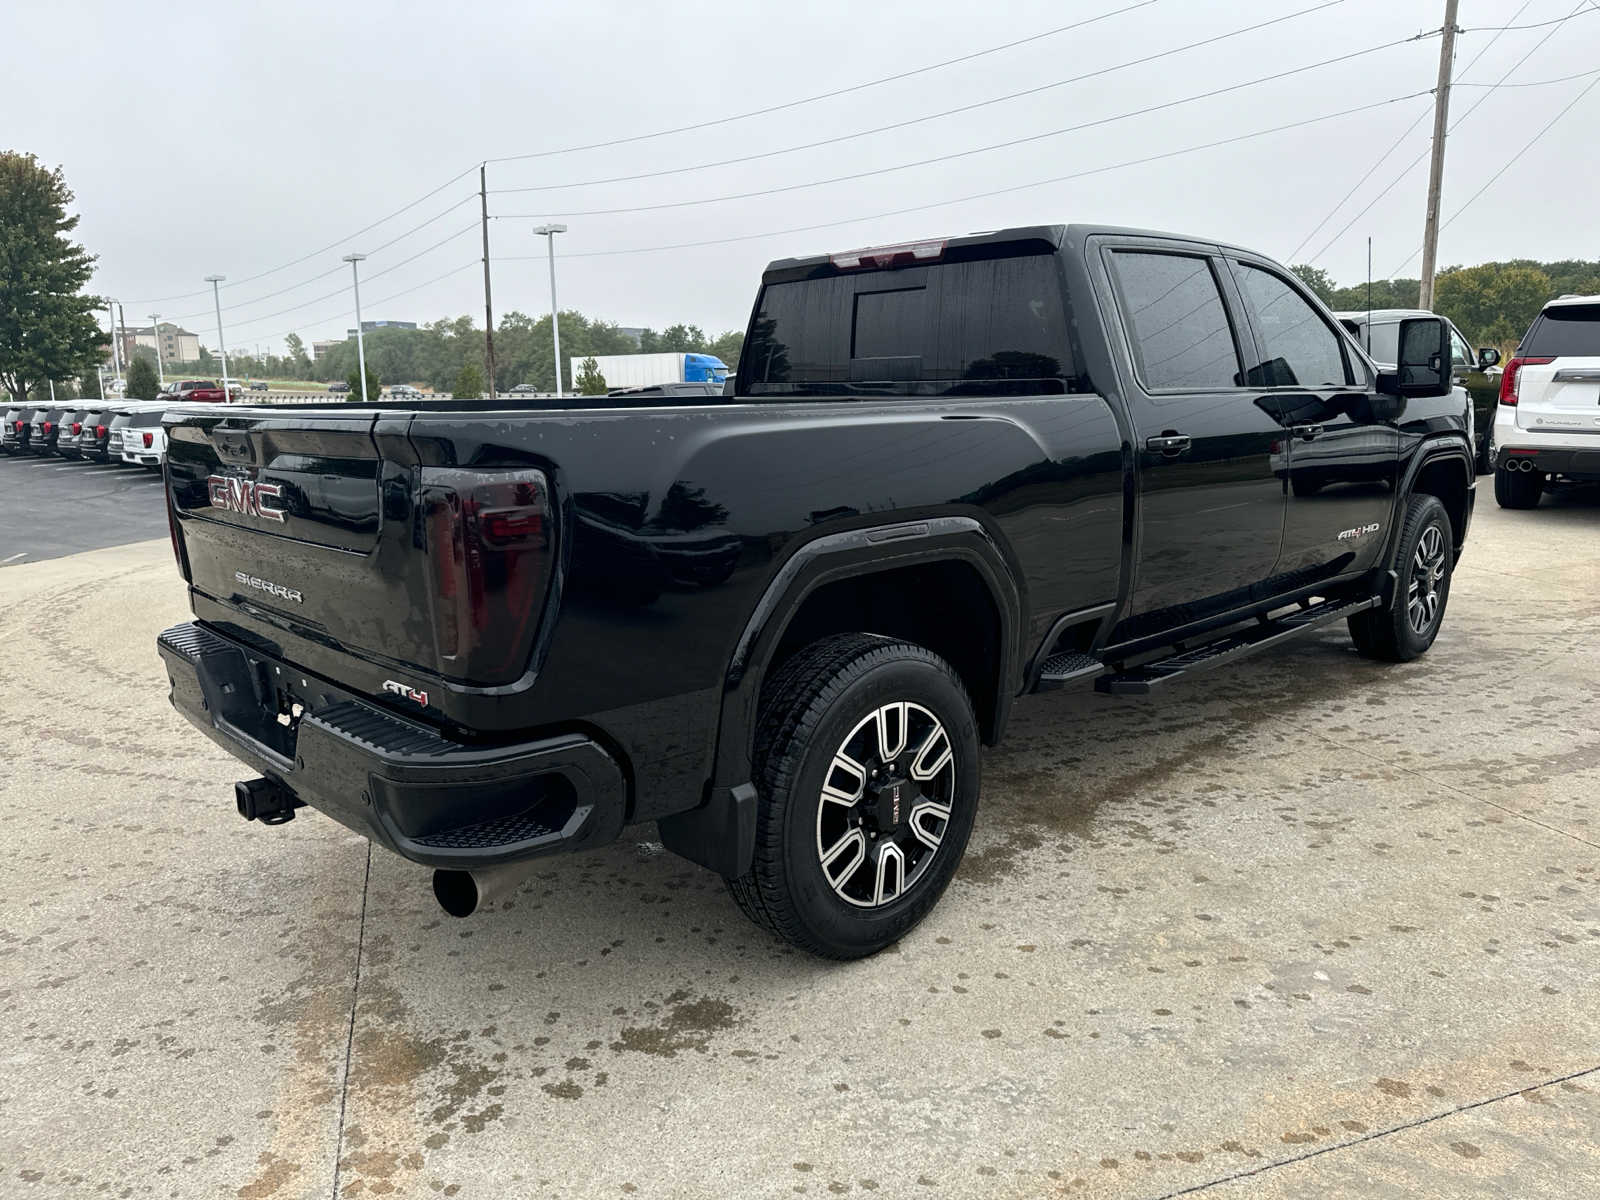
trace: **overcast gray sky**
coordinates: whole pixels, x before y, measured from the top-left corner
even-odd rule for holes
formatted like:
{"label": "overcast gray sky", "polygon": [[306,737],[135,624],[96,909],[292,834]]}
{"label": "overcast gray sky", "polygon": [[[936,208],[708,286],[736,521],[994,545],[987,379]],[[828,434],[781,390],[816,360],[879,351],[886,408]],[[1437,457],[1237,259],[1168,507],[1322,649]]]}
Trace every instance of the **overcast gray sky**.
{"label": "overcast gray sky", "polygon": [[[284,333],[338,337],[353,320],[342,253],[365,250],[364,316],[418,321],[483,312],[475,165],[692,125],[849,87],[1026,38],[1025,44],[778,112],[610,147],[488,164],[495,315],[549,308],[543,241],[530,234],[541,213],[572,227],[558,242],[561,305],[631,326],[694,322],[711,332],[743,327],[761,267],[771,258],[1027,223],[1083,221],[1150,226],[1221,237],[1294,262],[1313,260],[1344,283],[1362,279],[1370,234],[1376,275],[1416,274],[1427,172],[1423,160],[1324,252],[1324,244],[1429,146],[1431,98],[1439,41],[1430,37],[1158,112],[1108,119],[1439,29],[1444,0],[1156,0],[1069,32],[1037,34],[1135,5],[1138,0],[867,0],[527,3],[87,3],[17,1],[0,13],[0,43],[8,47],[0,142],[64,168],[82,217],[78,235],[100,259],[92,288],[125,300],[130,324],[155,309],[215,340],[204,275],[221,272],[228,343],[281,347]],[[1439,263],[1600,256],[1597,86],[1442,233]],[[1593,0],[1461,0],[1458,84],[1490,84],[1523,84],[1600,70],[1600,4]],[[1446,220],[1599,74],[1544,85],[1456,90],[1443,207]],[[1042,87],[1033,94],[813,149],[774,152]],[[1409,100],[1138,165],[1119,165],[1406,96]],[[512,193],[707,164],[755,154],[770,157],[643,179]],[[795,187],[1022,139],[1024,143],[859,178]],[[1277,18],[1276,24],[1124,69],[1104,70]],[[1303,248],[1296,249],[1397,138],[1400,145]],[[1564,25],[1495,34],[1480,27],[1552,22],[1575,13]],[[437,194],[359,236],[349,236],[438,187]],[[644,248],[773,234],[673,251]],[[782,187],[775,195],[700,202]]]}

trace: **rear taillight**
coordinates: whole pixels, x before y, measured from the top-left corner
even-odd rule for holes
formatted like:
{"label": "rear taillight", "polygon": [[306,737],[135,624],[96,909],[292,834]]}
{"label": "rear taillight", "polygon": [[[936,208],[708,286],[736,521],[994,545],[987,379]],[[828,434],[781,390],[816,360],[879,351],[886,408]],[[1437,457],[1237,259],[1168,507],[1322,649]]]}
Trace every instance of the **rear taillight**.
{"label": "rear taillight", "polygon": [[1518,377],[1520,368],[1526,365],[1546,365],[1554,360],[1549,357],[1526,357],[1514,356],[1506,366],[1502,375],[1499,399],[1500,405],[1515,406],[1519,403],[1518,386]]}
{"label": "rear taillight", "polygon": [[79,422],[73,422],[71,428],[71,432],[73,436],[77,436],[81,435],[82,429],[82,424]]}
{"label": "rear taillight", "polygon": [[102,424],[95,427],[95,435],[97,439],[106,439],[108,432],[107,426]]}
{"label": "rear taillight", "polygon": [[526,670],[552,572],[553,554],[552,510],[546,477],[536,469],[482,470],[423,468],[421,483],[424,534],[429,559],[434,636],[442,674],[481,683],[510,683]]}
{"label": "rear taillight", "polygon": [[142,435],[144,447],[149,448],[153,447],[153,433],[149,432],[146,432]]}
{"label": "rear taillight", "polygon": [[42,425],[42,432],[44,436],[48,436],[54,428],[54,423],[46,421]]}

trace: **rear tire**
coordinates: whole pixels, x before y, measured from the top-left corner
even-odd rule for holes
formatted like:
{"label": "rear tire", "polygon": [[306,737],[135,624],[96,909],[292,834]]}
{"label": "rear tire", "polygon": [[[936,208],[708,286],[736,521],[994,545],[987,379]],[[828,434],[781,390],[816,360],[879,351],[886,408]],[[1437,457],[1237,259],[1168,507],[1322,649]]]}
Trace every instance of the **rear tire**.
{"label": "rear tire", "polygon": [[764,688],[754,754],[755,781],[760,795],[754,856],[749,872],[726,883],[736,903],[752,921],[802,949],[827,958],[852,959],[871,955],[898,940],[926,916],[954,876],[973,826],[979,795],[979,736],[973,708],[960,677],[946,661],[921,646],[872,635],[845,634],[824,638],[796,654]]}
{"label": "rear tire", "polygon": [[1538,505],[1544,489],[1545,473],[1536,469],[1524,472],[1507,470],[1503,464],[1495,473],[1495,499],[1502,508],[1515,509],[1532,509]]}
{"label": "rear tire", "polygon": [[1447,511],[1438,497],[1421,493],[1410,498],[1392,566],[1397,579],[1392,600],[1387,607],[1370,609],[1348,619],[1348,630],[1358,650],[1367,657],[1394,662],[1409,662],[1427,651],[1435,639],[1443,621],[1454,564],[1453,532]]}

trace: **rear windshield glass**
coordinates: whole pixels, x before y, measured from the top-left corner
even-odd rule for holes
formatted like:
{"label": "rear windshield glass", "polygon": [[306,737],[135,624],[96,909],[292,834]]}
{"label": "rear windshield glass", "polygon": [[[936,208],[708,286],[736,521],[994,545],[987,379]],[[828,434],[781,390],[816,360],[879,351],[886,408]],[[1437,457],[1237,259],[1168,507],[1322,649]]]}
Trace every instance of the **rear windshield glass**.
{"label": "rear windshield glass", "polygon": [[1070,390],[1074,376],[1061,288],[1052,256],[1045,254],[930,265],[897,270],[854,272],[810,280],[766,284],[737,376],[739,393],[754,396],[971,396],[1058,393]]}
{"label": "rear windshield glass", "polygon": [[1520,352],[1526,356],[1549,357],[1600,357],[1600,304],[1571,304],[1550,306],[1535,320],[1522,344]]}
{"label": "rear windshield glass", "polygon": [[164,411],[158,409],[132,414],[129,419],[128,424],[135,427],[152,427],[161,425]]}

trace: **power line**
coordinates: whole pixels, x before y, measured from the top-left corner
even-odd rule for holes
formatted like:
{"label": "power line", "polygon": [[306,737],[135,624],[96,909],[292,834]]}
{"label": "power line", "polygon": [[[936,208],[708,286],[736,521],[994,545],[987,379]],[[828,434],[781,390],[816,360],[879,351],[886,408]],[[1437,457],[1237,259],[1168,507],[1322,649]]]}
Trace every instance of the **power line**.
{"label": "power line", "polygon": [[[1378,158],[1372,165],[1285,258],[1285,262],[1292,262],[1304,247],[1333,219],[1336,214],[1393,153],[1427,118],[1428,114],[1424,112],[1418,116]],[[1479,50],[1467,65],[1461,74],[1468,74],[1499,39],[1499,33]],[[1532,5],[1533,0],[1526,0],[1510,20],[1516,21],[1526,9]],[[1353,220],[1335,236],[1334,242],[1353,224]],[[1357,218],[1368,210],[1364,208]]]}
{"label": "power line", "polygon": [[[1313,263],[1319,261],[1358,220],[1402,182],[1408,174],[1428,156],[1430,150],[1426,149],[1398,172],[1387,186],[1383,189],[1357,213],[1309,260]],[[1559,31],[1559,23],[1504,72],[1494,87],[1488,89],[1459,117],[1450,126],[1451,133],[1471,116],[1494,92],[1497,88]],[[1492,46],[1492,41],[1474,58],[1473,63]],[[1584,10],[1581,3],[1569,16],[1577,15]]]}
{"label": "power line", "polygon": [[499,214],[501,219],[543,219],[549,216],[575,217],[624,214],[670,210],[738,200],[746,200],[878,176],[1028,144],[1169,109],[1295,75],[1326,65],[1318,63],[1194,95],[1058,129],[904,163],[815,180],[739,193],[690,200],[663,202],[655,204],[583,210],[561,210],[550,213]]}
{"label": "power line", "polygon": [[[433,189],[398,209],[374,221],[351,234],[338,239],[319,249],[270,269],[233,281],[237,285],[253,282],[325,254],[411,210],[477,169],[477,163]],[[209,294],[209,288],[195,292],[126,302],[138,305],[160,303]]]}
{"label": "power line", "polygon": [[[1569,102],[1548,123],[1513,155],[1504,161],[1500,168],[1463,204],[1455,210],[1441,228],[1447,227],[1486,191],[1574,107],[1597,86],[1600,86],[1600,77],[1596,77]],[[1394,278],[1421,250],[1413,252],[1390,273],[1389,278]]]}
{"label": "power line", "polygon": [[1591,7],[1583,8],[1580,4],[1580,10],[1566,17],[1553,19],[1541,22],[1523,25],[1510,24],[1502,26],[1462,27],[1460,33],[1487,32],[1492,31],[1497,33],[1536,29],[1563,24],[1573,16],[1588,15],[1589,12],[1600,11],[1600,8]]}
{"label": "power line", "polygon": [[1589,70],[1549,79],[1519,83],[1452,83],[1453,88],[1467,87],[1497,89],[1502,88],[1529,88],[1549,86],[1582,78],[1586,78],[1600,72],[1600,67]]}
{"label": "power line", "polygon": [[[464,235],[479,228],[475,221],[404,259],[367,276],[368,280],[379,278],[400,268]],[[327,293],[271,313],[233,323],[235,328],[242,327],[247,328],[292,312],[296,312],[346,293],[346,289],[341,287]]]}
{"label": "power line", "polygon": [[[652,179],[745,163],[828,146],[953,116],[1077,83],[1162,59],[1193,49],[1211,45],[1264,27],[1259,24],[1105,68],[985,100],[868,129],[801,144],[726,159],[635,174],[556,184],[491,189],[491,194],[519,194],[562,190]],[[1431,35],[1418,35],[1394,40],[1298,68],[1208,92],[1175,103],[1185,103],[1276,80],[1298,73],[1336,64],[1416,41]],[[1314,8],[1264,23],[1272,24],[1319,10]],[[1169,106],[1157,106],[1122,115],[1133,116]]]}
{"label": "power line", "polygon": [[489,163],[521,161],[624,145],[682,133],[701,130],[787,110],[857,92],[956,65],[1075,30],[1161,2],[1161,0],[1141,0],[1135,3],[1075,22],[954,58],[822,93],[741,113],[662,130],[603,141],[523,154],[488,158]]}
{"label": "power line", "polygon": [[[337,273],[343,273],[345,267],[341,264],[301,281],[251,299],[236,301],[229,305],[222,306],[222,313],[233,312],[297,290]],[[473,192],[428,219],[368,251],[368,255],[380,253],[449,215],[465,203],[478,197]],[[182,315],[172,319],[177,323],[201,319],[211,315],[211,311],[203,311],[199,313]]]}
{"label": "power line", "polygon": [[[1061,183],[1203,151],[1304,127],[1430,95],[1432,90],[1423,90],[1253,132],[1068,174],[942,200],[885,211],[759,233],[663,245],[568,253],[563,258],[604,257],[708,247],[810,232],[941,208]],[[501,256],[497,261],[517,261],[544,257],[540,255]]]}

